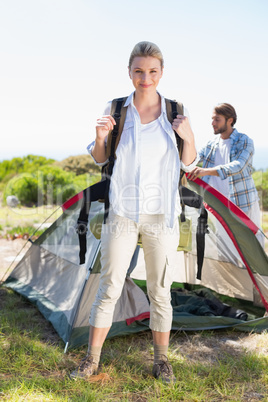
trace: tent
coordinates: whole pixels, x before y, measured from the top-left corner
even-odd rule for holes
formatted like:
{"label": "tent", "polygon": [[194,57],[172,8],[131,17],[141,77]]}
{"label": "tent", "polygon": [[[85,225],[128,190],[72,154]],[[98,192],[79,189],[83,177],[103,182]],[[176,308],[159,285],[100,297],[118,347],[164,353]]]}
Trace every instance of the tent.
{"label": "tent", "polygon": [[[173,289],[171,293],[173,308],[173,330],[199,330],[232,327],[246,331],[260,331],[268,329],[268,317],[263,317],[264,311],[268,309],[268,258],[256,237],[258,229],[241,210],[214,189],[198,178],[195,182],[189,182],[191,188],[202,196],[208,213],[208,224],[209,232],[205,236],[205,250],[201,280],[196,278],[197,262],[195,233],[199,214],[195,208],[186,208],[187,221],[181,229],[181,240],[186,242],[178,246],[178,250],[172,261],[174,277]],[[86,344],[88,340],[90,309],[98,288],[100,268],[100,242],[89,229],[87,235],[87,250],[85,264],[79,265],[79,240],[76,231],[76,226],[83,199],[83,191],[62,205],[62,214],[31,246],[3,284],[22,295],[35,304],[46,319],[50,321],[66,345],[65,349]],[[142,245],[138,244],[129,268],[122,294],[116,305],[113,321],[108,337],[148,330],[149,304],[145,290],[146,280]],[[90,210],[89,221],[103,212],[103,202],[92,202]],[[239,305],[250,307],[250,314],[228,305],[230,301],[239,302]],[[253,306],[258,306],[258,313],[252,313]],[[218,300],[217,295],[221,295],[226,299]]]}

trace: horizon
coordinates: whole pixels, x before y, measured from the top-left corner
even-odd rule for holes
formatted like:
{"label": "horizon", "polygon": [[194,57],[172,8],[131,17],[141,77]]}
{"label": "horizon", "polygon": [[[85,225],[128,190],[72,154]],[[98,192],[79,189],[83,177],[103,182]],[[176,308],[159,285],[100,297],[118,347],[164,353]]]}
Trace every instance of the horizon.
{"label": "horizon", "polygon": [[[5,160],[11,160],[17,157],[21,158],[25,157],[29,155],[33,155],[46,157],[48,159],[53,159],[59,162],[70,157],[82,155],[88,155],[90,159],[91,157],[85,148],[84,152],[76,153],[69,153],[64,151],[60,154],[58,150],[49,152],[42,153],[35,152],[31,152],[23,154],[19,153],[13,153],[7,154],[5,158],[0,159],[0,164]],[[253,158],[253,168],[256,170],[264,170],[262,171],[268,170],[268,148],[263,148],[255,147],[255,152]]]}

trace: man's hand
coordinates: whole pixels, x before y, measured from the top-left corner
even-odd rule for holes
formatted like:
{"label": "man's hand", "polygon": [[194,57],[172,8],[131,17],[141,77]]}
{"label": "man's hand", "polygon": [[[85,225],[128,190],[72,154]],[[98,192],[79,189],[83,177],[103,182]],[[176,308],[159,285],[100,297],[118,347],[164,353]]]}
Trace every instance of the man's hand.
{"label": "man's hand", "polygon": [[192,171],[188,173],[187,178],[187,179],[192,180],[194,181],[197,177],[201,177],[209,175],[210,176],[219,176],[216,166],[215,168],[207,168],[195,167]]}

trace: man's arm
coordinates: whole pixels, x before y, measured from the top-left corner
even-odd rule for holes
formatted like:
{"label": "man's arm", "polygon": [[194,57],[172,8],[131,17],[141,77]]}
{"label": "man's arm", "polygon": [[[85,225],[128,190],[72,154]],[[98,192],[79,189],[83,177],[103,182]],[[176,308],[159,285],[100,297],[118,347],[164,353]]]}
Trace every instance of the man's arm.
{"label": "man's arm", "polygon": [[[235,160],[232,161],[224,165],[220,165],[208,168],[197,167],[192,170],[189,175],[189,179],[193,179],[197,177],[202,177],[207,175],[212,176],[218,176],[223,180],[230,176],[235,175],[241,173],[245,168],[248,164],[254,153],[254,146],[253,142],[250,138],[243,134],[239,139],[236,146],[239,150],[235,156]],[[200,161],[202,160],[202,149],[199,153]]]}
{"label": "man's arm", "polygon": [[239,150],[235,156],[235,160],[233,160],[227,164],[218,167],[218,172],[221,179],[226,179],[227,177],[241,173],[247,166],[252,158],[254,153],[254,145],[253,140],[245,135],[241,135],[237,144],[237,147]]}

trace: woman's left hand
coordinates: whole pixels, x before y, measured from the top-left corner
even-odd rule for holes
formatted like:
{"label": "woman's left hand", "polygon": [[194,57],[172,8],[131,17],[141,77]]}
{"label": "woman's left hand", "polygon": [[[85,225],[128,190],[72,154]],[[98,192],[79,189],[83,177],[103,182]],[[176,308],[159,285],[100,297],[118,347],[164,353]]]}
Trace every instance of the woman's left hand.
{"label": "woman's left hand", "polygon": [[192,142],[194,138],[194,134],[193,133],[190,125],[189,120],[186,116],[181,115],[177,115],[172,124],[172,127],[182,139],[186,142]]}
{"label": "woman's left hand", "polygon": [[186,116],[181,115],[177,115],[172,124],[172,126],[173,130],[177,133],[184,142],[183,150],[181,158],[181,161],[187,166],[188,166],[192,163],[193,163],[196,157],[196,150],[195,146],[194,135],[190,125],[189,120]]}

